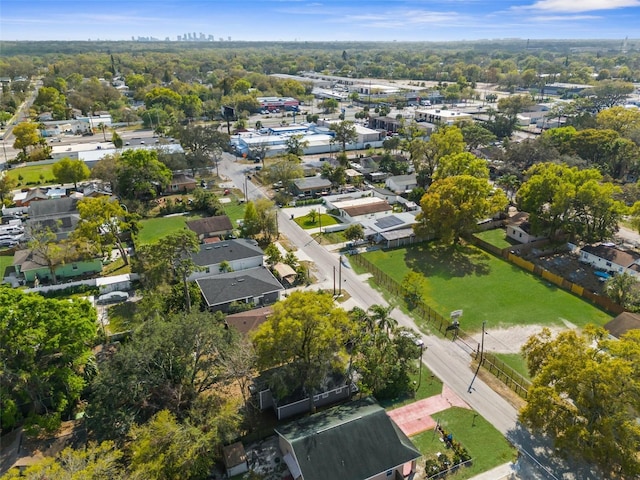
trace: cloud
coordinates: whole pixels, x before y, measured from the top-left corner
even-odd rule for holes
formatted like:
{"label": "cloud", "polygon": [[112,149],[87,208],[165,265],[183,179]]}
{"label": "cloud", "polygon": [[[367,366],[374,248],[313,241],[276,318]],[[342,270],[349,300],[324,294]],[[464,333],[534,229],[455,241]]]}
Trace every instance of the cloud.
{"label": "cloud", "polygon": [[530,17],[527,19],[533,22],[554,22],[559,21],[561,22],[570,21],[593,20],[602,19],[602,17],[594,15],[559,15],[555,16],[542,15]]}
{"label": "cloud", "polygon": [[377,13],[355,14],[347,15],[334,21],[341,23],[360,24],[359,26],[381,28],[394,28],[411,26],[430,25],[449,26],[465,24],[469,19],[455,12],[416,10],[390,10],[383,12]]}
{"label": "cloud", "polygon": [[525,7],[515,7],[512,9],[518,9],[522,8],[560,13],[573,13],[603,10],[610,10],[622,8],[636,7],[640,7],[640,0],[580,0],[576,1],[566,0],[539,0],[532,5]]}

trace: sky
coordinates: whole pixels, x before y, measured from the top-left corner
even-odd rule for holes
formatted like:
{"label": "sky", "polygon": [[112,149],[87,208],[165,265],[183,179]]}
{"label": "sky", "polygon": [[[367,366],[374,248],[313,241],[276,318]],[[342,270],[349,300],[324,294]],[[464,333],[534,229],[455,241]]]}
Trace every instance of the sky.
{"label": "sky", "polygon": [[131,40],[133,36],[175,40],[189,32],[226,40],[253,41],[443,41],[514,38],[531,39],[640,39],[640,0],[317,0],[22,0],[0,0],[0,40]]}

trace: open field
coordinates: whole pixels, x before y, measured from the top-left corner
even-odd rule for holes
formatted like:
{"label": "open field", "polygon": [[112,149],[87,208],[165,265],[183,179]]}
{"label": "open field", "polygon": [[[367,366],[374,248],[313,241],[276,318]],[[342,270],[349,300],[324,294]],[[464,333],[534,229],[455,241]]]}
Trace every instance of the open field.
{"label": "open field", "polygon": [[138,235],[138,244],[148,244],[156,242],[161,238],[169,234],[174,233],[183,229],[187,221],[201,218],[201,216],[199,215],[184,214],[186,215],[178,215],[146,219],[140,220],[140,231]]}
{"label": "open field", "polygon": [[[498,431],[483,418],[471,410],[457,407],[453,407],[433,415],[446,431],[451,432],[455,441],[459,442],[467,449],[473,460],[471,467],[463,468],[454,474],[447,476],[447,479],[458,480],[463,480],[515,459],[516,453],[502,434]],[[432,430],[415,436],[411,439],[425,457],[434,457],[437,452],[449,453],[437,434]],[[424,466],[424,458],[420,461]]]}
{"label": "open field", "polygon": [[[440,394],[442,391],[442,382],[427,368],[423,364],[421,379],[416,395],[410,394],[393,399],[378,401],[385,409],[395,409],[432,396]],[[410,376],[415,385],[418,386],[419,371]]]}
{"label": "open field", "polygon": [[563,327],[575,325],[581,327],[591,323],[602,326],[611,319],[610,315],[579,298],[521,269],[472,246],[458,246],[447,248],[430,243],[426,243],[415,246],[387,251],[379,250],[362,254],[367,259],[400,283],[411,269],[425,276],[421,291],[423,302],[445,317],[453,310],[463,309],[464,314],[461,320],[461,328],[466,331],[478,331],[485,320],[487,327],[493,329],[515,325],[542,325]]}
{"label": "open field", "polygon": [[[56,182],[52,172],[52,164],[47,165],[28,166],[12,169],[7,171],[8,178],[14,178],[18,183],[18,187],[35,186],[43,184],[52,184]],[[18,179],[22,175],[22,180]],[[42,174],[43,179],[39,178]]]}

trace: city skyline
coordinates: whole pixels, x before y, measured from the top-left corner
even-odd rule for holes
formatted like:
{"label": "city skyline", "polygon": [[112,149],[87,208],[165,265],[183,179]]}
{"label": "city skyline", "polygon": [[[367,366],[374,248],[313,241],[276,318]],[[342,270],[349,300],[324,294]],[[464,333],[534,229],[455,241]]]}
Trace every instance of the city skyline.
{"label": "city skyline", "polygon": [[205,41],[233,40],[246,41],[445,41],[514,38],[545,39],[595,39],[640,38],[640,0],[507,0],[491,2],[480,0],[374,0],[345,2],[341,0],[308,1],[298,0],[238,0],[233,2],[196,0],[139,0],[135,2],[119,0],[93,2],[70,0],[65,2],[2,0],[0,4],[0,40],[129,40],[140,37],[176,41],[180,35],[202,33]]}

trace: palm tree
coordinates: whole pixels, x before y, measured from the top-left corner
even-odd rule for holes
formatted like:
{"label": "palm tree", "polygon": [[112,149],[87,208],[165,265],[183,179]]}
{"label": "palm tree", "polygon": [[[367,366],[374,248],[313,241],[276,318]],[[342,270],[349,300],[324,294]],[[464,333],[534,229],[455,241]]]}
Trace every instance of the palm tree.
{"label": "palm tree", "polygon": [[392,306],[385,307],[381,305],[375,304],[369,308],[370,315],[374,323],[382,330],[389,334],[393,331],[398,324],[397,320],[389,316],[394,307]]}

